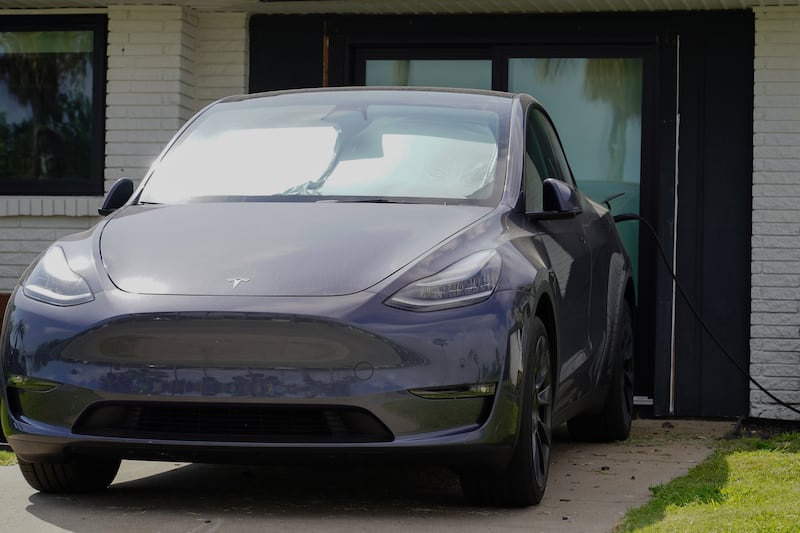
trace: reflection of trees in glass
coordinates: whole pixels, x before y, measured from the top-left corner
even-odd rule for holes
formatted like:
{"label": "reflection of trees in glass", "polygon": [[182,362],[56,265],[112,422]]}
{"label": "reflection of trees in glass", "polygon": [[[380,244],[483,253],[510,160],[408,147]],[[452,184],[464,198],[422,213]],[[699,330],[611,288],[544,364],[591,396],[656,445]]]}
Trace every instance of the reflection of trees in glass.
{"label": "reflection of trees in glass", "polygon": [[91,129],[91,98],[86,93],[92,70],[91,56],[92,32],[66,32],[0,32],[0,80],[8,94],[9,108],[29,109],[29,118],[12,120],[7,113],[0,115],[0,157],[5,163],[0,165],[0,177],[42,179],[68,177],[88,177]]}
{"label": "reflection of trees in glass", "polygon": [[408,86],[410,77],[410,60],[396,60],[393,65],[393,84],[400,86]]}
{"label": "reflection of trees in glass", "polygon": [[566,58],[547,58],[536,62],[539,80],[557,79],[583,62],[584,66],[584,94],[588,100],[607,102],[612,108],[612,123],[608,141],[609,157],[609,169],[608,180],[613,181],[622,181],[626,154],[626,133],[628,122],[641,117],[642,95],[642,67],[641,60],[632,58],[590,58],[586,59]]}
{"label": "reflection of trees in glass", "polygon": [[[30,148],[31,144],[30,121],[18,123],[8,123],[6,113],[0,113],[0,179],[8,177],[20,177],[24,175],[29,175],[31,157]],[[25,172],[17,172],[16,169],[25,169]]]}

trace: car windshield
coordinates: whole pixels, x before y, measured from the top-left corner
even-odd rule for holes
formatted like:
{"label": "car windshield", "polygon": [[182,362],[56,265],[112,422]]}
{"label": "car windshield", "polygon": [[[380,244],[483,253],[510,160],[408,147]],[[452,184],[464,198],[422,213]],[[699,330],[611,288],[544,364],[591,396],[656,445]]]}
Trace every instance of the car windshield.
{"label": "car windshield", "polygon": [[198,201],[297,200],[437,201],[484,204],[497,201],[504,179],[510,101],[506,98],[483,95],[405,91],[347,91],[289,94],[218,103],[205,111],[187,128],[154,167],[139,199],[143,203],[180,203]]}

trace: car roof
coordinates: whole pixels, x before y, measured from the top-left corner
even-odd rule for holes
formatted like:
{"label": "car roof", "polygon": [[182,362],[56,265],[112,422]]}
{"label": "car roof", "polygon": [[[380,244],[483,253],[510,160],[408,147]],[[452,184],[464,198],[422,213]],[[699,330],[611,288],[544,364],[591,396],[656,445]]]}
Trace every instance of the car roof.
{"label": "car roof", "polygon": [[219,101],[228,102],[243,101],[276,96],[298,94],[318,94],[323,95],[327,93],[331,94],[356,93],[372,94],[381,93],[389,94],[396,93],[407,93],[403,98],[404,103],[415,100],[415,96],[419,96],[421,102],[425,95],[439,94],[484,96],[491,99],[504,98],[512,100],[523,95],[519,94],[490,90],[459,88],[437,87],[382,86],[350,86],[346,87],[328,87],[282,90],[230,96]]}

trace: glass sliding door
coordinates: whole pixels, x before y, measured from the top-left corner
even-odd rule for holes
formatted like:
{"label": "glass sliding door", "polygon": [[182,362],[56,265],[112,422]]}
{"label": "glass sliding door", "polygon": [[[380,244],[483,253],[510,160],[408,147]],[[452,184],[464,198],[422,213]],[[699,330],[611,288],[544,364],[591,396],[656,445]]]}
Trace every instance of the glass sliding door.
{"label": "glass sliding door", "polygon": [[[558,130],[573,172],[581,190],[592,199],[600,201],[619,193],[624,194],[611,202],[614,213],[639,212],[641,171],[643,60],[637,57],[528,57],[508,59],[508,83],[510,91],[529,93],[538,99],[549,112]],[[634,271],[638,272],[638,224],[620,224],[619,229],[626,247],[634,263]]]}
{"label": "glass sliding door", "polygon": [[366,64],[366,70],[365,77],[367,86],[409,86],[452,87],[481,89],[492,89],[492,61],[488,59],[367,59]]}

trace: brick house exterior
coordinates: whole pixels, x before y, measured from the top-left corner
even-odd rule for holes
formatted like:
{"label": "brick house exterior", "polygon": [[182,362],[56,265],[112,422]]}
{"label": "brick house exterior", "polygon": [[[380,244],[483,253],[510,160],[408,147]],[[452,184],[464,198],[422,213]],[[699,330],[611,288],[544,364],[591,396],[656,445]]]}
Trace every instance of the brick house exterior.
{"label": "brick house exterior", "polygon": [[[106,191],[118,177],[141,178],[163,146],[191,115],[219,97],[249,91],[250,45],[249,20],[256,13],[290,13],[331,11],[345,13],[413,13],[426,9],[427,3],[350,0],[327,2],[281,2],[189,0],[143,4],[72,0],[36,2],[0,0],[0,17],[60,14],[99,14],[107,16],[104,179]],[[800,407],[800,6],[797,1],[733,0],[652,0],[642,10],[726,9],[751,10],[755,20],[753,127],[750,374],[781,399]],[[0,195],[0,293],[9,293],[28,264],[57,237],[88,228],[97,221],[96,211],[102,202],[101,196],[66,196]],[[485,2],[465,0],[437,3],[438,9],[459,12],[513,11],[525,13],[551,12],[556,2],[534,0]],[[800,419],[796,413],[779,406],[751,385],[749,416],[781,419]],[[575,0],[562,8],[569,11],[631,11],[634,3],[622,0]],[[41,4],[53,7],[33,9]]]}
{"label": "brick house exterior", "polygon": [[[800,7],[766,7],[755,8],[756,24],[754,112],[751,339],[750,374],[780,398],[797,405],[800,401]],[[797,414],[776,406],[760,390],[752,390],[750,415],[754,417],[799,419]]]}

